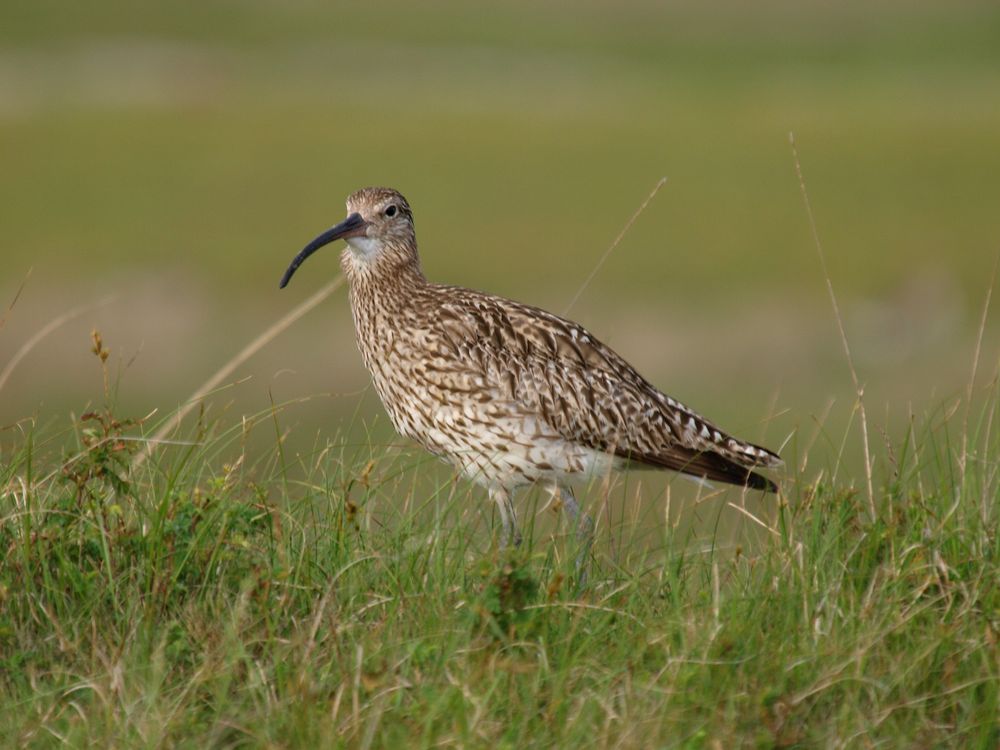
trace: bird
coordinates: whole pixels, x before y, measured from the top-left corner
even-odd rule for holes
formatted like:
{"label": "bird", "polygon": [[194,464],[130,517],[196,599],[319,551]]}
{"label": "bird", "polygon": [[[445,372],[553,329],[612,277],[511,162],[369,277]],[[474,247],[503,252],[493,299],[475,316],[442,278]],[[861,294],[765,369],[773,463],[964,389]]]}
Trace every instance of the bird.
{"label": "bird", "polygon": [[594,524],[576,500],[572,487],[617,469],[644,468],[673,470],[705,482],[715,481],[775,493],[778,486],[755,470],[779,468],[783,462],[777,453],[733,436],[676,399],[661,392],[622,357],[579,324],[539,308],[483,292],[428,281],[421,268],[411,206],[399,191],[384,187],[364,187],[346,199],[347,218],[310,241],[292,261],[279,282],[283,289],[306,258],[337,240],[347,241],[339,259],[348,284],[357,345],[375,388],[395,430],[452,464],[460,474],[485,488],[497,507],[502,526],[501,549],[521,542],[512,496],[521,486],[544,485],[565,510],[588,551]]}

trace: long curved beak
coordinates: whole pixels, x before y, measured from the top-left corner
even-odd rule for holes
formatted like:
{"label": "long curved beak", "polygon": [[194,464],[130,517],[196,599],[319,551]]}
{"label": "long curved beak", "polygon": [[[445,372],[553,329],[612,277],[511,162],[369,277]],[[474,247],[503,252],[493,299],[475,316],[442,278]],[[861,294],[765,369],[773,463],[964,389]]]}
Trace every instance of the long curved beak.
{"label": "long curved beak", "polygon": [[311,241],[293,260],[286,270],[280,281],[279,288],[284,288],[300,265],[311,255],[323,246],[340,239],[364,235],[368,225],[359,213],[352,213],[342,222],[321,234]]}

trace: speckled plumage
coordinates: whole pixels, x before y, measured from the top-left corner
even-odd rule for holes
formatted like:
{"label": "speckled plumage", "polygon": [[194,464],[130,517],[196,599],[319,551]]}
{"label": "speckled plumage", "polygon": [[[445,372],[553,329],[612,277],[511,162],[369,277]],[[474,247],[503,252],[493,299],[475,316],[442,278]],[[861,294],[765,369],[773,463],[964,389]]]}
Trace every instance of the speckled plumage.
{"label": "speckled plumage", "polygon": [[[428,282],[420,269],[412,213],[402,194],[388,188],[365,188],[347,198],[348,219],[307,247],[286,273],[283,286],[302,260],[321,245],[342,237],[349,242],[340,259],[348,279],[358,347],[395,429],[453,464],[467,477],[487,487],[498,502],[508,536],[516,536],[510,494],[518,486],[539,482],[566,490],[569,483],[630,465],[671,469],[712,480],[774,491],[774,484],[751,469],[782,464],[776,453],[730,436],[686,406],[660,392],[622,358],[579,325],[543,310],[482,292]],[[577,505],[569,493],[564,495],[570,513],[578,515]]]}

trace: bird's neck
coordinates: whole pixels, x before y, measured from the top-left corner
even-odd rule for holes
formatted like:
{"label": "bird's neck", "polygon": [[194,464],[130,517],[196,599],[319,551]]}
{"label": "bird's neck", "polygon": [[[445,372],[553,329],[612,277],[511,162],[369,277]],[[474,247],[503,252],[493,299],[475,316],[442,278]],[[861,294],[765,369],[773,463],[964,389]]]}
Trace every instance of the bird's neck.
{"label": "bird's neck", "polygon": [[362,257],[349,247],[341,255],[341,266],[349,282],[352,305],[356,319],[378,314],[390,316],[405,309],[428,283],[420,267],[418,256],[413,248],[396,248],[387,245],[375,258]]}
{"label": "bird's neck", "polygon": [[386,369],[394,360],[391,353],[399,337],[412,330],[421,309],[418,300],[422,299],[429,285],[413,252],[408,259],[396,258],[396,262],[387,263],[388,258],[382,257],[373,262],[356,256],[348,248],[342,256],[342,266],[349,283],[349,295],[358,348],[384,403],[388,379]]}

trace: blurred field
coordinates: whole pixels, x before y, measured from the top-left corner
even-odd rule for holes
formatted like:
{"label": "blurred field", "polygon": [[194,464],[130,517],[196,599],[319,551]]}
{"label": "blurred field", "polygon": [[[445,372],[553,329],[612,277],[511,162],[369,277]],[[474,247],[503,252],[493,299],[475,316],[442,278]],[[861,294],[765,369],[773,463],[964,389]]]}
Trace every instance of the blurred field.
{"label": "blurred field", "polygon": [[[168,5],[35,3],[0,9],[0,205],[4,206],[0,300],[4,307],[25,287],[0,329],[0,368],[51,319],[78,305],[113,299],[62,327],[33,348],[0,393],[0,425],[30,416],[64,425],[66,413],[101,397],[101,375],[88,352],[90,329],[97,327],[121,364],[120,410],[133,415],[170,411],[246,342],[336,272],[336,251],[317,258],[280,294],[276,279],[301,244],[342,216],[344,196],[361,185],[383,183],[402,188],[415,208],[425,267],[431,278],[479,287],[562,311],[622,225],[660,176],[670,180],[573,309],[574,315],[639,366],[653,381],[739,432],[777,444],[835,403],[829,423],[833,444],[849,415],[852,394],[792,164],[787,133],[795,131],[830,270],[876,421],[898,429],[910,408],[930,409],[965,387],[973,341],[1000,234],[1000,8],[990,3],[850,3],[689,6],[680,4],[512,3],[488,9],[447,2],[412,4],[233,3]],[[340,295],[304,320],[240,371],[241,382],[213,402],[232,420],[293,398],[317,397],[285,411],[283,424],[303,446],[357,412],[359,425],[381,414],[354,349],[347,305]],[[989,325],[984,362],[987,375],[997,359],[997,325]],[[383,418],[375,433],[390,436]]]}

